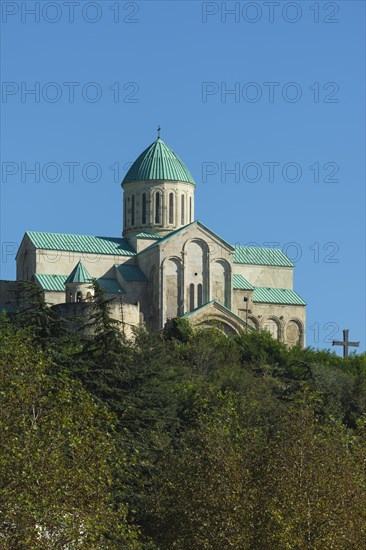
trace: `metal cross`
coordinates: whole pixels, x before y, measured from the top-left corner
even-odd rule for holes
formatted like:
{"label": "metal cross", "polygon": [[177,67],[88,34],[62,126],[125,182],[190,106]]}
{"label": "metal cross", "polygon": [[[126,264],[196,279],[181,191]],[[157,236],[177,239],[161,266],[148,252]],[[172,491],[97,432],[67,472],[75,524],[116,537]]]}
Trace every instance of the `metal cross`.
{"label": "metal cross", "polygon": [[160,133],[161,129],[159,124],[157,130],[158,134],[158,138],[160,138]]}
{"label": "metal cross", "polygon": [[361,342],[350,342],[349,339],[349,329],[345,329],[347,330],[343,330],[343,341],[335,340],[332,341],[332,346],[338,345],[343,346],[343,357],[346,358],[348,357],[348,348],[351,347],[358,347],[360,343]]}

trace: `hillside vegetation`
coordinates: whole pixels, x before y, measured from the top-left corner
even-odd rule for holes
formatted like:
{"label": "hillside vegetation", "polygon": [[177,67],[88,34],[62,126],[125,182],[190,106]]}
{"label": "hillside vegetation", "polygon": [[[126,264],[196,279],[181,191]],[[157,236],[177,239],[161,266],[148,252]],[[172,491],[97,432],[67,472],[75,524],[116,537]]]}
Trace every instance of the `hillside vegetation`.
{"label": "hillside vegetation", "polygon": [[115,321],[110,318],[108,303],[98,294],[90,321],[95,335],[89,336],[74,323],[72,330],[47,307],[37,291],[32,289],[29,309],[8,317],[2,313],[0,324],[0,547],[6,549],[180,549],[184,550],[267,549],[365,549],[366,541],[366,355],[351,355],[346,361],[329,352],[286,347],[266,333],[253,333],[227,338],[218,330],[194,331],[185,320],[175,319],[161,335],[138,330],[134,344],[125,340]]}

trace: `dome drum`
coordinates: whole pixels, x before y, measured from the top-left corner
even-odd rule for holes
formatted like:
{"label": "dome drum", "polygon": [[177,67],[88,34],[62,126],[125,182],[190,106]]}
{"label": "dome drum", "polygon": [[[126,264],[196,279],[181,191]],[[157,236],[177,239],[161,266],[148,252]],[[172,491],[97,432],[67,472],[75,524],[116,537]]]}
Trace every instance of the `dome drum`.
{"label": "dome drum", "polygon": [[128,171],[122,183],[124,192],[123,203],[123,215],[124,221],[123,236],[132,236],[142,232],[149,232],[163,236],[170,232],[190,223],[194,220],[194,195],[195,183],[190,173],[178,156],[159,138],[141,154]]}

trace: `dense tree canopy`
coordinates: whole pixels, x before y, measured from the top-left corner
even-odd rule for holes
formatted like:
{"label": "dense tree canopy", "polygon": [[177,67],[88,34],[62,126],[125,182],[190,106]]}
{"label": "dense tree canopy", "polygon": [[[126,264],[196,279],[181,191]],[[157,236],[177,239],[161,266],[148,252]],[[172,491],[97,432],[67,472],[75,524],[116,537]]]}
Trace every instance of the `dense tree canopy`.
{"label": "dense tree canopy", "polygon": [[9,318],[3,314],[0,325],[0,546],[9,549],[73,548],[218,549],[363,549],[366,544],[366,355],[351,355],[346,361],[327,351],[286,347],[266,333],[244,333],[230,339],[214,328],[205,331],[193,330],[184,319],[172,320],[161,334],[150,334],[143,329],[136,331],[135,342],[127,342],[109,315],[109,304],[96,288],[97,297],[87,327],[80,331],[55,318],[35,293],[27,310]]}
{"label": "dense tree canopy", "polygon": [[15,332],[3,318],[0,333],[0,392],[1,397],[0,420],[0,548],[42,549],[47,548],[119,548],[118,543],[127,548],[136,548],[134,531],[126,522],[127,508],[115,506],[112,493],[114,468],[125,458],[117,453],[114,438],[114,420],[108,410],[97,405],[79,382],[71,380],[65,373],[59,372],[42,351],[34,347],[28,335],[22,331]]}

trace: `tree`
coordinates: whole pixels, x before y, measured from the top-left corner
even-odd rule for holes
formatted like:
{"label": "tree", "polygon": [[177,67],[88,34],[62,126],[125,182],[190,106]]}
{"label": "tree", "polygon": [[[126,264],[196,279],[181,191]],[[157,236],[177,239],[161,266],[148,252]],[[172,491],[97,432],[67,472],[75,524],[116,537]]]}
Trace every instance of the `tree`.
{"label": "tree", "polygon": [[91,308],[91,314],[86,326],[90,332],[83,349],[75,358],[75,365],[71,367],[71,374],[80,379],[85,387],[98,401],[109,409],[116,416],[116,425],[115,440],[117,448],[121,448],[126,454],[126,461],[116,473],[116,479],[114,496],[116,504],[129,505],[131,521],[143,522],[145,503],[144,497],[145,489],[153,474],[156,455],[168,446],[173,433],[177,427],[176,402],[174,382],[175,373],[169,362],[170,357],[161,338],[155,334],[150,334],[145,329],[135,330],[135,342],[127,341],[120,330],[120,323],[111,317],[109,301],[105,299],[100,289],[95,286],[95,301]]}
{"label": "tree", "polygon": [[329,548],[346,549],[351,548],[360,549],[364,547],[366,536],[366,481],[364,458],[366,449],[364,433],[357,435],[349,430],[338,421],[328,418],[326,422],[320,423],[316,413],[318,397],[305,389],[303,395],[287,409],[282,429],[273,440],[268,451],[267,469],[264,475],[270,497],[268,504],[267,529],[263,534],[262,543],[263,547],[286,548],[294,548],[310,550]]}
{"label": "tree", "polygon": [[181,549],[200,548],[205,549],[238,548],[243,549],[262,548],[312,550],[328,548],[363,549],[366,535],[366,473],[364,468],[366,420],[360,421],[357,432],[349,430],[339,422],[330,418],[322,422],[315,410],[319,408],[318,397],[305,388],[291,403],[277,401],[278,412],[268,392],[270,387],[262,383],[258,392],[247,378],[247,389],[242,396],[232,391],[213,393],[203,399],[197,421],[181,436],[181,444],[170,448],[162,459],[159,477],[155,481],[151,504],[150,533],[161,549],[177,548]]}
{"label": "tree", "polygon": [[0,388],[1,394],[0,425],[0,531],[1,546],[5,549],[88,548],[138,548],[136,531],[127,523],[127,507],[116,508],[112,497],[115,466],[124,461],[123,453],[117,453],[113,439],[113,419],[105,409],[98,407],[78,382],[72,381],[63,374],[55,375],[54,369],[50,369],[49,359],[39,350],[35,349],[28,337],[20,332],[15,333],[3,318],[0,328],[0,344],[2,351],[0,359]]}
{"label": "tree", "polygon": [[85,348],[84,356],[87,352],[91,357],[97,356],[99,361],[104,365],[108,366],[112,362],[116,361],[126,340],[121,330],[121,322],[111,316],[111,305],[112,299],[106,299],[104,293],[97,280],[93,280],[94,300],[90,303],[88,319],[83,328],[90,336],[88,344]]}
{"label": "tree", "polygon": [[172,319],[169,319],[165,325],[163,332],[163,337],[168,340],[175,339],[182,342],[187,342],[192,339],[193,334],[193,330],[191,325],[188,320],[181,317],[176,317]]}
{"label": "tree", "polygon": [[216,328],[196,330],[185,346],[181,348],[180,357],[185,363],[192,374],[207,377],[214,376],[228,365],[234,365],[238,360],[238,356],[235,341],[229,338]]}
{"label": "tree", "polygon": [[56,339],[61,337],[64,328],[62,319],[56,313],[44,300],[43,291],[39,288],[37,284],[31,281],[22,281],[18,283],[20,298],[22,306],[16,313],[13,319],[15,326],[20,328],[29,327],[32,332],[33,341],[44,349],[50,349],[55,345],[59,345]]}
{"label": "tree", "polygon": [[150,530],[160,549],[178,548],[184,550],[194,548],[218,550],[225,548],[239,548],[243,550],[262,547],[256,545],[256,534],[263,528],[264,504],[265,500],[260,482],[263,469],[263,459],[270,434],[277,422],[276,412],[272,411],[270,402],[260,402],[258,397],[268,394],[261,383],[259,392],[254,378],[249,379],[243,395],[229,390],[224,392],[213,388],[199,398],[200,402],[195,404],[197,418],[181,436],[180,443],[169,449],[161,459],[160,476],[156,478],[150,504]]}

